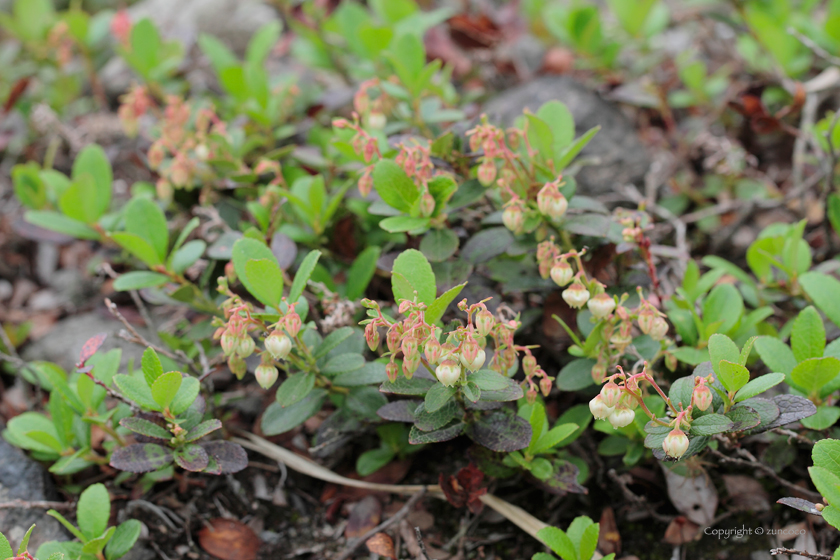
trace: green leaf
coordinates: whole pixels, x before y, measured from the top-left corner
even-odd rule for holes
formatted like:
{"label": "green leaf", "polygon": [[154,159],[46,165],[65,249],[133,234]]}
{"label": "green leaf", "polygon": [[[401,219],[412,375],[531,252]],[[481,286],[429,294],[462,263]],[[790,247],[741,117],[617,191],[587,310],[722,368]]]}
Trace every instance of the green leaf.
{"label": "green leaf", "polygon": [[726,336],[721,334],[713,334],[709,339],[708,346],[713,370],[716,375],[720,376],[719,364],[721,360],[726,360],[735,363],[740,363],[740,353],[734,342]]}
{"label": "green leaf", "polygon": [[27,531],[24,536],[18,549],[18,555],[22,555],[26,551],[32,534],[34,529],[35,529],[35,525],[32,525]]}
{"label": "green leaf", "polygon": [[313,250],[306,256],[295,274],[294,280],[290,289],[288,300],[292,302],[297,301],[302,294],[322,253],[317,250]]}
{"label": "green leaf", "polygon": [[279,39],[281,30],[281,23],[278,21],[272,21],[262,26],[253,36],[250,41],[246,51],[245,60],[249,63],[255,66],[261,66],[272,49]]}
{"label": "green leaf", "polygon": [[74,162],[71,175],[74,182],[85,176],[89,176],[92,181],[92,199],[86,201],[89,214],[96,217],[90,221],[95,221],[107,211],[111,203],[113,177],[110,163],[103,149],[95,144],[89,144],[79,153]]}
{"label": "green leaf", "polygon": [[58,205],[62,212],[68,217],[86,224],[95,224],[102,214],[97,212],[98,206],[92,201],[96,195],[94,179],[89,175],[84,175],[75,179],[67,189],[60,197],[58,201]]}
{"label": "green leaf", "polygon": [[365,365],[365,358],[360,354],[351,352],[340,354],[329,359],[325,365],[321,369],[321,374],[332,376],[360,369]]}
{"label": "green leaf", "polygon": [[359,456],[356,463],[356,470],[359,475],[364,477],[374,473],[392,461],[395,457],[395,453],[391,448],[380,448],[366,451]]}
{"label": "green leaf", "polygon": [[719,284],[713,288],[702,304],[703,318],[704,325],[710,325],[719,321],[721,322],[716,331],[722,333],[727,333],[736,325],[744,311],[744,305],[742,296],[734,285],[730,284]]}
{"label": "green leaf", "polygon": [[379,225],[382,229],[391,233],[408,232],[416,230],[428,228],[431,218],[402,216],[393,216],[382,220]]}
{"label": "green leaf", "polygon": [[568,438],[578,430],[578,425],[571,423],[555,425],[552,429],[538,438],[531,448],[531,453],[536,454],[543,453],[557,446],[564,440]]}
{"label": "green leaf", "polygon": [[586,146],[600,129],[600,125],[599,125],[590,129],[580,137],[573,142],[570,146],[566,148],[560,156],[555,161],[555,170],[559,172],[566,168],[571,162]]}
{"label": "green leaf", "polygon": [[739,364],[731,362],[727,360],[722,360],[719,365],[719,370],[718,377],[721,383],[728,391],[732,392],[737,391],[749,382],[750,374],[746,367]]}
{"label": "green leaf", "polygon": [[830,505],[837,507],[840,503],[840,478],[825,468],[815,466],[808,469],[809,473],[814,484],[817,489]]}
{"label": "green leaf", "polygon": [[[427,259],[421,252],[414,249],[410,249],[401,253],[394,262],[392,273],[392,286],[396,302],[407,299],[414,301],[416,291],[418,300],[430,306],[435,298],[436,290],[436,283],[435,276]],[[398,276],[405,280],[406,285],[394,280]]]}
{"label": "green leaf", "polygon": [[249,292],[258,300],[266,306],[276,307],[279,305],[283,289],[283,275],[279,267],[276,262],[269,259],[250,259],[245,264],[245,275],[250,285]]}
{"label": "green leaf", "polygon": [[142,529],[142,523],[134,518],[119,525],[105,549],[105,555],[107,560],[117,560],[126,554],[133,548],[141,533]]}
{"label": "green leaf", "polygon": [[300,401],[308,395],[314,387],[316,379],[315,373],[309,372],[302,372],[296,374],[290,375],[279,387],[276,394],[276,399],[280,406],[285,408]]}
{"label": "green leaf", "polygon": [[388,159],[383,159],[376,163],[372,176],[375,188],[384,202],[390,206],[405,213],[410,213],[420,194],[416,186],[395,161]]}
{"label": "green leaf", "polygon": [[453,398],[457,390],[455,387],[447,387],[440,383],[437,383],[431,387],[426,394],[424,402],[426,412],[431,413],[436,411],[442,407]]}
{"label": "green leaf", "polygon": [[799,282],[807,295],[815,304],[835,325],[840,326],[840,300],[837,296],[840,291],[840,282],[835,278],[819,272],[812,271],[804,274],[799,278]]}
{"label": "green leaf", "polygon": [[800,312],[794,321],[791,333],[791,349],[797,362],[801,362],[810,358],[822,358],[825,347],[825,331],[822,320],[819,314],[813,306],[808,306]]}
{"label": "green leaf", "polygon": [[346,293],[347,299],[354,301],[362,297],[376,270],[377,262],[381,253],[381,248],[377,246],[368,246],[356,257],[347,274]]}
{"label": "green leaf", "polygon": [[166,218],[163,212],[155,202],[146,198],[133,198],[125,207],[125,218],[126,230],[146,240],[155,251],[160,261],[164,261],[168,253],[169,236]]}
{"label": "green leaf", "polygon": [[463,416],[463,410],[459,404],[454,399],[450,399],[440,408],[434,411],[427,411],[425,407],[425,403],[421,403],[414,411],[414,425],[420,430],[427,432],[438,430],[459,416]]}
{"label": "green leaf", "polygon": [[750,381],[737,392],[734,398],[734,402],[740,402],[760,394],[785,380],[785,375],[781,373],[771,373],[756,378]]}
{"label": "green leaf", "polygon": [[166,440],[170,440],[173,436],[168,430],[148,420],[138,417],[127,417],[119,421],[121,426],[134,432],[146,436]]}
{"label": "green leaf", "polygon": [[[584,530],[581,536],[580,543],[580,558],[592,558],[598,544],[599,530],[600,529],[599,524],[591,523]],[[569,532],[571,535],[571,527]]]}
{"label": "green leaf", "polygon": [[544,162],[554,157],[554,149],[553,151],[554,140],[551,129],[547,123],[535,115],[526,113],[527,127],[527,137],[530,147],[538,152]]}
{"label": "green leaf", "polygon": [[815,443],[812,452],[812,459],[814,466],[825,468],[840,477],[840,440],[832,439],[823,439]]}
{"label": "green leaf", "polygon": [[317,348],[314,354],[314,358],[320,358],[326,355],[348,338],[353,335],[354,331],[353,327],[342,327],[330,333]]}
{"label": "green leaf", "polygon": [[587,358],[573,360],[561,369],[556,380],[556,386],[563,391],[577,391],[588,387],[594,383],[591,372],[593,367],[596,363],[595,360]]}
{"label": "green leaf", "polygon": [[485,262],[497,256],[504,254],[513,243],[514,239],[513,234],[505,227],[496,227],[483,230],[470,237],[461,250],[461,257],[471,263],[478,264]]}
{"label": "green leaf", "polygon": [[755,343],[755,348],[764,363],[771,371],[784,373],[785,375],[789,375],[798,363],[790,348],[778,339],[771,336],[760,336]]}
{"label": "green leaf", "polygon": [[6,537],[0,532],[0,560],[3,560],[14,557],[15,555]]}
{"label": "green leaf", "polygon": [[146,240],[135,234],[127,232],[118,232],[111,234],[111,238],[124,249],[151,268],[161,265],[163,261],[152,246]]}
{"label": "green leaf", "polygon": [[90,227],[83,222],[71,218],[57,212],[50,211],[30,210],[24,214],[25,221],[48,230],[53,231],[74,237],[79,239],[94,240],[100,240],[101,236],[98,231]]}
{"label": "green leaf", "polygon": [[468,380],[476,383],[480,389],[493,391],[507,388],[513,380],[504,376],[493,370],[487,369],[482,369],[473,373],[468,376]]}
{"label": "green leaf", "polygon": [[170,405],[170,409],[171,413],[177,416],[186,411],[193,403],[197,397],[200,391],[200,383],[196,377],[186,376],[188,377],[182,377],[182,381],[180,387]]}
{"label": "green leaf", "polygon": [[465,398],[471,402],[475,403],[479,401],[481,396],[481,390],[475,382],[470,381],[465,385],[461,386],[461,391]]}
{"label": "green leaf", "polygon": [[162,285],[169,282],[169,277],[160,273],[148,271],[133,271],[121,275],[114,281],[114,289],[117,291],[126,291],[137,290],[149,287],[154,287]]}
{"label": "green leaf", "polygon": [[810,395],[817,395],[822,388],[836,377],[840,371],[840,360],[832,357],[827,357],[823,358],[810,358],[798,364],[791,373],[791,379],[793,383],[800,387]]}
{"label": "green leaf", "polygon": [[147,384],[151,387],[154,382],[164,373],[162,364],[155,350],[150,347],[145,350],[141,359],[141,368]]}
{"label": "green leaf", "polygon": [[150,387],[152,396],[155,401],[162,409],[166,409],[171,403],[180,389],[182,381],[182,374],[176,371],[172,371],[163,374],[157,378]]}
{"label": "green leaf", "polygon": [[322,389],[314,389],[304,399],[290,406],[283,408],[276,402],[269,405],[264,412],[261,423],[263,433],[268,436],[276,435],[287,432],[300,425],[319,411],[327,395],[326,391]]}
{"label": "green leaf", "polygon": [[171,257],[170,264],[171,270],[178,274],[182,274],[200,258],[204,253],[206,249],[206,242],[202,240],[191,240],[181,247],[175,250]]}
{"label": "green leaf", "polygon": [[437,382],[431,379],[423,378],[415,376],[411,380],[400,375],[394,382],[388,381],[383,382],[380,388],[380,392],[395,394],[416,396],[425,395]]}
{"label": "green leaf", "polygon": [[22,204],[28,208],[37,210],[42,208],[48,204],[47,189],[44,181],[40,176],[40,166],[34,162],[27,162],[29,163],[15,165],[12,169],[12,177],[14,192]]}
{"label": "green leaf", "polygon": [[550,549],[564,560],[577,560],[577,552],[576,548],[566,533],[558,528],[549,526],[539,530],[537,534],[537,538],[547,545]]}
{"label": "green leaf", "polygon": [[428,323],[433,324],[440,320],[448,307],[459,294],[466,285],[466,281],[465,283],[455,286],[447,291],[439,297],[435,299],[425,312],[425,318]]}
{"label": "green leaf", "polygon": [[[239,239],[234,243],[231,255],[231,259],[233,263],[236,274],[249,293],[257,297],[257,293],[262,293],[260,287],[265,288],[265,285],[259,287],[254,285],[246,270],[247,263],[251,260],[260,260],[264,259],[270,261],[276,266],[279,272],[279,265],[276,258],[270,249],[262,242],[252,238],[244,237]],[[282,274],[281,276],[281,291],[282,289]],[[271,291],[268,293],[272,294],[275,292]]]}
{"label": "green leaf", "polygon": [[143,376],[119,374],[114,376],[113,380],[122,395],[130,400],[147,409],[157,410],[158,406],[153,397],[149,386],[146,382]]}
{"label": "green leaf", "polygon": [[712,413],[703,416],[692,421],[690,434],[700,436],[708,436],[729,431],[733,428],[733,422],[728,418],[720,414]]}
{"label": "green leaf", "polygon": [[553,139],[553,148],[551,158],[556,160],[560,158],[565,150],[571,143],[574,139],[575,129],[574,119],[571,113],[563,102],[556,101],[550,101],[542,105],[537,112],[537,116],[548,125],[551,131]]}
{"label": "green leaf", "polygon": [[110,497],[106,488],[103,484],[97,483],[84,490],[80,496],[77,506],[77,520],[81,531],[85,536],[87,540],[95,539],[103,534],[107,528],[111,508]]}
{"label": "green leaf", "polygon": [[801,419],[800,422],[807,428],[813,430],[824,430],[834,425],[840,417],[840,409],[836,406],[830,406],[822,405],[817,407],[816,413],[809,417]]}
{"label": "green leaf", "polygon": [[184,439],[188,442],[193,442],[213,432],[222,428],[222,424],[220,420],[216,419],[212,419],[202,422],[191,429],[190,429]]}
{"label": "green leaf", "polygon": [[430,262],[443,262],[453,255],[459,246],[459,240],[457,235],[450,229],[432,229],[425,234],[421,241],[419,249],[427,258]]}
{"label": "green leaf", "polygon": [[55,510],[48,510],[47,514],[53,517],[59,521],[68,531],[81,541],[85,542],[87,539],[83,533],[65,518],[65,517]]}

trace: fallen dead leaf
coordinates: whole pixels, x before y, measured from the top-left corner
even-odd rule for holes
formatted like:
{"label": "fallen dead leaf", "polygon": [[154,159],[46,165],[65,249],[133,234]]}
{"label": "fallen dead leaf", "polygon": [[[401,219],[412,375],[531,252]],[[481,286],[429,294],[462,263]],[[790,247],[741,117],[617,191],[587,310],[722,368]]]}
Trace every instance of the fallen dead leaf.
{"label": "fallen dead leaf", "polygon": [[370,552],[387,558],[396,559],[397,557],[395,552],[393,539],[385,533],[379,532],[369,539],[365,543]]}
{"label": "fallen dead leaf", "polygon": [[760,482],[751,477],[742,475],[722,475],[724,483],[731,500],[731,505],[739,509],[755,511],[766,511],[770,509],[769,496]]}
{"label": "fallen dead leaf", "polygon": [[367,496],[356,504],[351,511],[346,528],[344,533],[346,538],[356,538],[363,535],[378,525],[381,519],[382,507],[380,502],[373,496]]}
{"label": "fallen dead leaf", "polygon": [[222,560],[254,560],[257,556],[261,543],[260,539],[252,529],[237,520],[217,518],[212,520],[198,533],[199,543],[202,549],[213,556]]}
{"label": "fallen dead leaf", "polygon": [[676,546],[699,539],[700,535],[699,526],[683,516],[678,516],[671,522],[666,530],[665,535],[663,540],[668,543]]}
{"label": "fallen dead leaf", "polygon": [[668,494],[674,507],[689,520],[700,526],[709,526],[714,518],[718,503],[718,497],[717,492],[708,476],[701,475],[689,478],[682,476],[663,464],[662,468],[665,476]]}
{"label": "fallen dead leaf", "polygon": [[598,543],[598,549],[606,555],[613,553],[618,554],[621,550],[621,537],[617,525],[613,509],[610,507],[605,507],[602,512],[599,523],[600,529]]}

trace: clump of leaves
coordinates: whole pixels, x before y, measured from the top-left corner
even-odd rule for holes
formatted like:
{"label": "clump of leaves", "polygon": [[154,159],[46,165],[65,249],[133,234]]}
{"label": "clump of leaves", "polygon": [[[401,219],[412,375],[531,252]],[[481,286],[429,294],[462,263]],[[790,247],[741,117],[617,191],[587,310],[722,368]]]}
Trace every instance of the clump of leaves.
{"label": "clump of leaves", "polygon": [[[536,534],[538,538],[563,560],[589,560],[594,556],[597,546],[600,527],[598,523],[594,523],[589,517],[581,516],[574,519],[566,531],[553,527],[545,527]],[[543,553],[536,553],[531,560],[557,560],[551,554]],[[610,554],[602,560],[612,560],[616,555]]]}

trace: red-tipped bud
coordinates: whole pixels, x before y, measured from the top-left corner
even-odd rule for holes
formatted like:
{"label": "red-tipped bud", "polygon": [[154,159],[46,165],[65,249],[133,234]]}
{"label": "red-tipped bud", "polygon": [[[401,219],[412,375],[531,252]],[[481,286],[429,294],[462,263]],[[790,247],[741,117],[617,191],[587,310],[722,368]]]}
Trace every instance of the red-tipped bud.
{"label": "red-tipped bud", "polygon": [[667,456],[678,459],[684,455],[689,446],[689,439],[683,431],[679,429],[673,429],[668,435],[663,442],[662,447]]}
{"label": "red-tipped bud", "polygon": [[575,282],[568,288],[561,293],[564,300],[571,307],[578,309],[583,307],[589,299],[590,293],[581,283]]}
{"label": "red-tipped bud", "polygon": [[260,386],[265,389],[269,389],[278,379],[278,370],[273,365],[267,364],[262,364],[255,369],[255,378]]}
{"label": "red-tipped bud", "polygon": [[610,342],[613,344],[617,351],[623,353],[624,351],[632,342],[631,323],[622,323],[616,331],[610,336]]}
{"label": "red-tipped bud", "polygon": [[528,354],[522,359],[522,364],[523,370],[526,376],[532,376],[536,371],[538,366],[536,358],[532,354]]}
{"label": "red-tipped bud", "polygon": [[515,233],[520,233],[524,224],[524,210],[521,202],[516,202],[507,206],[504,211],[502,217],[503,222],[506,228]]}
{"label": "red-tipped bud", "polygon": [[275,329],[265,342],[266,349],[273,358],[277,360],[285,360],[289,354],[292,348],[292,343],[290,338],[283,333]]}
{"label": "red-tipped bud", "polygon": [[418,342],[413,336],[407,336],[402,339],[401,344],[401,349],[403,353],[406,360],[414,360],[419,358],[419,347]]}
{"label": "red-tipped bud", "polygon": [[550,273],[551,278],[558,286],[562,287],[567,285],[572,281],[574,274],[572,267],[566,260],[558,260],[552,267]]}
{"label": "red-tipped bud", "polygon": [[398,376],[399,372],[398,365],[394,362],[389,362],[386,366],[386,374],[391,382],[395,382]]}
{"label": "red-tipped bud", "polygon": [[611,407],[615,407],[620,402],[622,395],[622,390],[617,384],[612,381],[610,381],[603,386],[600,393],[606,406]]}
{"label": "red-tipped bud", "polygon": [[639,313],[638,317],[637,322],[641,331],[645,334],[649,334],[657,317],[656,313],[652,310],[648,308],[643,308]]}
{"label": "red-tipped bud", "polygon": [[399,349],[400,345],[400,340],[401,336],[395,324],[388,331],[386,338],[386,344],[389,352],[394,353]]}
{"label": "red-tipped bud", "polygon": [[456,362],[449,360],[442,362],[436,369],[435,373],[438,380],[440,382],[445,386],[450,387],[454,385],[459,381],[461,373],[461,368]]}
{"label": "red-tipped bud", "polygon": [[601,293],[590,299],[587,303],[588,308],[594,317],[600,319],[606,317],[612,313],[616,306],[614,299],[605,293]]}
{"label": "red-tipped bud", "polygon": [[564,215],[568,207],[568,203],[564,195],[560,192],[556,183],[546,183],[543,188],[539,191],[537,198],[537,202],[540,213],[552,220],[556,220]]}
{"label": "red-tipped bud", "polygon": [[475,320],[475,326],[479,336],[484,337],[490,333],[495,325],[495,320],[491,312],[485,309],[477,313]]}
{"label": "red-tipped bud", "polygon": [[359,179],[358,186],[360,193],[363,197],[367,197],[373,189],[373,182],[372,175],[369,167]]}
{"label": "red-tipped bud", "polygon": [[294,311],[289,312],[291,313],[287,313],[284,319],[284,325],[286,330],[291,337],[295,337],[300,332],[302,325],[301,319],[299,315]]}
{"label": "red-tipped bud", "polygon": [[238,345],[238,340],[236,336],[227,328],[223,333],[221,337],[221,345],[223,352],[225,356],[230,356],[235,352]]}
{"label": "red-tipped bud", "polygon": [[424,350],[427,361],[431,364],[437,364],[441,359],[443,352],[441,345],[434,335],[430,335],[425,343]]}
{"label": "red-tipped bud", "polygon": [[553,379],[545,374],[541,379],[539,383],[540,389],[544,397],[548,397],[551,391],[553,384]]}
{"label": "red-tipped bud", "polygon": [[378,329],[374,323],[369,323],[365,328],[365,339],[371,351],[376,351],[379,345],[380,341],[380,337]]}
{"label": "red-tipped bud", "polygon": [[477,175],[479,181],[483,186],[488,187],[492,184],[496,177],[497,173],[495,162],[491,159],[485,158],[478,168]]}
{"label": "red-tipped bud", "polygon": [[533,405],[536,401],[538,393],[537,392],[534,388],[530,388],[527,392],[526,395],[526,399],[528,403],[528,404]]}
{"label": "red-tipped bud", "polygon": [[403,360],[402,369],[403,373],[407,379],[412,379],[414,373],[419,366],[420,360],[419,353],[415,358],[411,360],[407,359]]}
{"label": "red-tipped bud", "polygon": [[699,410],[704,411],[710,407],[713,401],[713,396],[709,388],[704,384],[700,384],[695,387],[693,396],[694,400],[694,404]]}
{"label": "red-tipped bud", "polygon": [[475,371],[481,368],[484,364],[486,357],[484,350],[480,348],[477,342],[471,338],[470,338],[463,342],[460,359],[462,365],[470,371]]}
{"label": "red-tipped bud", "polygon": [[425,217],[429,217],[433,214],[436,207],[436,202],[434,198],[430,193],[426,192],[421,198],[419,207],[421,215]]}
{"label": "red-tipped bud", "polygon": [[249,357],[254,351],[256,346],[254,340],[247,334],[239,339],[235,350],[237,355],[243,358]]}
{"label": "red-tipped bud", "polygon": [[589,406],[591,412],[594,418],[598,420],[604,420],[613,412],[613,408],[606,405],[603,400],[602,396],[599,394],[590,401]]}
{"label": "red-tipped bud", "polygon": [[606,376],[607,368],[606,363],[599,361],[592,367],[591,374],[592,378],[595,383],[600,385],[603,381]]}

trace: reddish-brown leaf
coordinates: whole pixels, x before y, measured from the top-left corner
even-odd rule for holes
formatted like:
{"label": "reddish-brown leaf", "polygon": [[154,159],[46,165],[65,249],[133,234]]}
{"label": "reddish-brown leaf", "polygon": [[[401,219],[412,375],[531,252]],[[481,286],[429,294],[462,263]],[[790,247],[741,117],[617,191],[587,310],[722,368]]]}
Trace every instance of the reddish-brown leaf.
{"label": "reddish-brown leaf", "polygon": [[394,547],[394,543],[391,537],[385,533],[379,532],[369,539],[365,543],[370,552],[388,558],[396,560],[397,558]]}
{"label": "reddish-brown leaf", "polygon": [[599,524],[600,526],[598,545],[598,549],[605,554],[620,553],[621,549],[621,537],[617,525],[613,509],[608,506],[603,509]]}
{"label": "reddish-brown leaf", "polygon": [[217,518],[212,520],[198,533],[199,543],[202,549],[213,556],[222,560],[254,560],[257,556],[261,543],[260,539],[252,529],[238,521],[229,519]]}
{"label": "reddish-brown leaf", "polygon": [[345,538],[356,538],[361,536],[375,527],[380,523],[382,510],[381,503],[373,496],[367,496],[355,505],[351,511],[345,531]]}
{"label": "reddish-brown leaf", "polygon": [[683,516],[678,516],[672,520],[667,529],[663,540],[667,543],[677,546],[690,542],[694,540],[699,540],[701,533],[699,530],[699,526]]}
{"label": "reddish-brown leaf", "polygon": [[471,463],[466,467],[461,469],[456,476],[452,476],[446,477],[441,473],[439,477],[439,483],[448,501],[454,506],[459,508],[466,506],[474,513],[479,513],[483,507],[480,497],[487,492],[487,489],[482,487],[484,473]]}
{"label": "reddish-brown leaf", "polygon": [[87,360],[95,354],[97,350],[101,347],[107,337],[107,333],[99,333],[86,341],[81,350],[78,363],[75,366],[80,369],[83,368]]}

